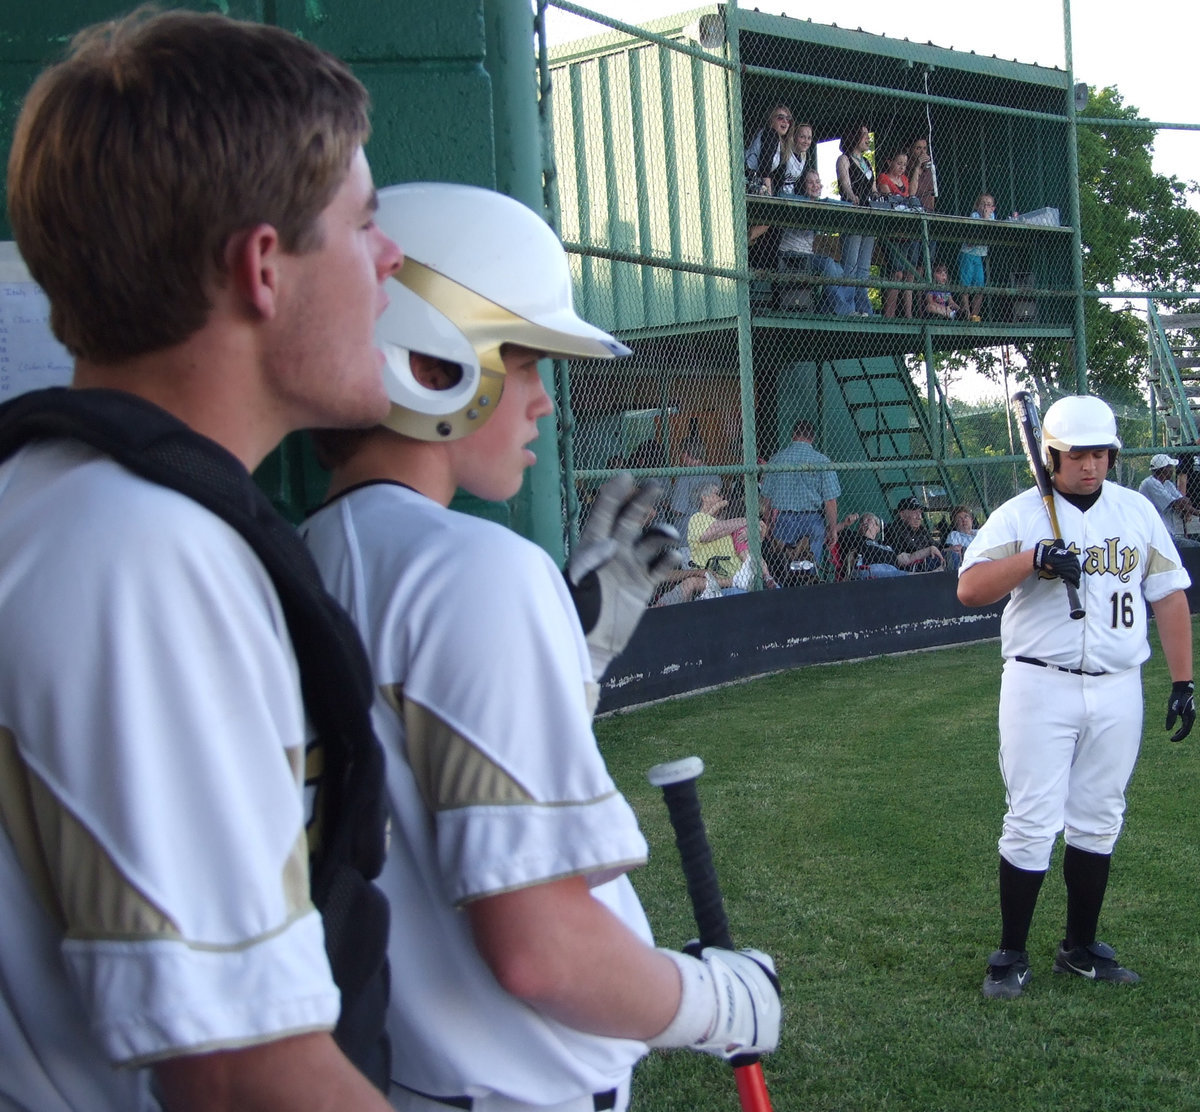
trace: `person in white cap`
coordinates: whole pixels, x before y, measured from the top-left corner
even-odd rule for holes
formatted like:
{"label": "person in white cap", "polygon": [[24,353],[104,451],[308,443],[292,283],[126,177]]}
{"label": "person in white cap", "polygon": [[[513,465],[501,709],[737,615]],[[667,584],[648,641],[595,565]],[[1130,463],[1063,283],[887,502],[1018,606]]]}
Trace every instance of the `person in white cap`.
{"label": "person in white cap", "polygon": [[[496,502],[518,491],[542,420],[554,412],[537,369],[543,354],[605,360],[630,353],[612,336],[578,318],[573,308],[567,256],[544,219],[509,196],[465,185],[414,183],[380,190],[377,223],[394,233],[406,256],[378,330],[392,410],[381,427],[316,435],[318,449],[333,466],[331,500],[302,527],[323,577],[364,634],[378,693],[372,717],[385,748],[393,835],[380,883],[392,903],[392,1107],[412,1112],[624,1111],[633,1067],[650,1046],[689,1047],[722,1056],[775,1049],[781,1002],[771,959],[757,951],[655,949],[646,918],[626,874],[645,860],[647,848],[631,809],[610,778],[591,729],[596,683],[629,634],[671,562],[662,536],[642,532],[659,490],[623,474],[601,488],[564,577],[542,549],[501,525],[447,508],[457,487]],[[596,589],[590,608],[581,598],[590,580]]]}
{"label": "person in white cap", "polygon": [[1154,504],[1178,548],[1200,547],[1200,541],[1187,535],[1188,521],[1197,515],[1196,507],[1179,490],[1174,481],[1174,469],[1178,464],[1178,460],[1164,453],[1158,453],[1153,456],[1150,462],[1151,473],[1139,486],[1139,492]]}

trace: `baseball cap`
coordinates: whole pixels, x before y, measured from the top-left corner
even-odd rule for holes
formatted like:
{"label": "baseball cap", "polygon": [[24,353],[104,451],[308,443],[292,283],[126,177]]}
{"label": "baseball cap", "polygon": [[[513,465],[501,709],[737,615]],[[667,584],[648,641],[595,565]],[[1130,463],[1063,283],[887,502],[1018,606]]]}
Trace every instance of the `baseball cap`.
{"label": "baseball cap", "polygon": [[1175,466],[1180,462],[1164,453],[1158,453],[1153,456],[1150,462],[1151,471]]}
{"label": "baseball cap", "polygon": [[923,510],[923,506],[912,496],[908,496],[900,501],[896,508],[897,512],[908,510]]}

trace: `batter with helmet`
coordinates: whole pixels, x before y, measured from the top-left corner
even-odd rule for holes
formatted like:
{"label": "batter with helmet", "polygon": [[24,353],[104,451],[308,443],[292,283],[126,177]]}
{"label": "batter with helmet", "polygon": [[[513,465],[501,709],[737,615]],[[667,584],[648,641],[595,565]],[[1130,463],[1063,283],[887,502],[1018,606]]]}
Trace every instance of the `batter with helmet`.
{"label": "batter with helmet", "polygon": [[[967,606],[987,606],[1009,595],[1001,621],[1001,649],[1004,660],[999,708],[1000,766],[1008,802],[999,844],[1000,944],[988,959],[983,996],[1004,999],[1020,996],[1032,977],[1026,943],[1036,903],[1060,831],[1064,836],[1063,872],[1067,901],[1066,929],[1052,966],[1054,972],[1116,983],[1135,983],[1139,976],[1119,962],[1112,947],[1097,939],[1098,921],[1108,881],[1111,855],[1123,823],[1126,789],[1138,755],[1144,718],[1140,666],[1150,655],[1145,604],[1153,611],[1173,686],[1167,700],[1166,729],[1178,725],[1170,740],[1183,740],[1194,725],[1191,619],[1185,591],[1191,582],[1159,514],[1141,494],[1105,480],[1121,446],[1112,409],[1093,395],[1061,397],[1045,412],[1043,447],[1061,537],[1052,531],[1045,502],[1033,487],[995,509],[964,556],[957,596]],[[1062,583],[1077,586],[1086,614],[1073,619]]]}
{"label": "batter with helmet", "polygon": [[458,487],[495,503],[513,497],[534,457],[529,447],[552,408],[537,365],[545,354],[609,361],[629,350],[575,314],[566,254],[550,227],[533,210],[502,194],[465,185],[416,183],[381,189],[376,218],[407,254],[377,331],[392,408],[382,427],[317,434],[318,450],[333,472],[330,500],[302,528],[324,579],[358,624],[369,653],[378,692],[372,719],[385,748],[393,835],[380,883],[392,902],[390,1035],[394,1044],[391,1105],[412,1112],[622,1111],[628,1105],[631,1069],[650,1046],[688,1047],[725,1057],[775,1049],[780,1025],[778,982],[767,954],[712,948],[692,953],[658,949],[627,875],[648,852],[631,808],[612,782],[591,730],[599,678],[628,639],[658,583],[679,564],[674,534],[644,530],[660,490],[623,474],[601,488],[564,576],[543,550],[502,525],[447,508]]}

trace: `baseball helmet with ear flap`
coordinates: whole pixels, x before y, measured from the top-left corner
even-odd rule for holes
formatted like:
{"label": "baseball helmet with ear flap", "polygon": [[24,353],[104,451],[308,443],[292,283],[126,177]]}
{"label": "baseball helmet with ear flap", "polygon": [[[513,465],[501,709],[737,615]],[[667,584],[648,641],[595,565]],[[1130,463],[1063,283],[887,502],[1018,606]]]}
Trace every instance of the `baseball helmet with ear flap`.
{"label": "baseball helmet with ear flap", "polygon": [[[574,311],[568,259],[559,238],[537,213],[509,196],[479,187],[448,183],[409,183],[380,189],[376,223],[402,248],[406,262],[385,286],[390,300],[376,327],[376,340],[387,359],[383,377],[393,408],[382,424],[405,435],[427,441],[451,441],[479,429],[494,410],[502,392],[505,371],[500,348],[511,343],[559,357],[609,359],[630,354],[630,350],[606,332],[583,321]],[[443,390],[430,388],[414,377],[409,358],[414,351],[446,361],[460,369],[455,382]]]}
{"label": "baseball helmet with ear flap", "polygon": [[1112,409],[1098,397],[1085,395],[1060,398],[1047,409],[1042,422],[1043,444],[1046,454],[1046,465],[1052,471],[1057,470],[1057,461],[1051,453],[1051,449],[1061,452],[1083,449],[1109,448],[1109,468],[1115,463],[1116,453],[1123,446],[1117,434],[1116,420]]}

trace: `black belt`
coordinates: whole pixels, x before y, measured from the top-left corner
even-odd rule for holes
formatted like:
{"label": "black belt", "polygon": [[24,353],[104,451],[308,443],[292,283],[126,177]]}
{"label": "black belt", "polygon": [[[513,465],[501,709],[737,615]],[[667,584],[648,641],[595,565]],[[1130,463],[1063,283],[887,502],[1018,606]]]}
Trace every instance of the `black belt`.
{"label": "black belt", "polygon": [[1037,659],[1017,655],[1014,659],[1018,662],[1080,676],[1096,677],[1106,675],[1104,671],[1091,672],[1076,668],[1069,668],[1053,664]]}
{"label": "black belt", "polygon": [[[401,1086],[410,1092],[440,1104],[470,1112],[474,1105],[474,1099],[469,1096],[436,1096],[424,1093],[406,1086]],[[618,1090],[614,1088],[603,1092],[592,1094],[594,1112],[607,1112],[617,1106]]]}

